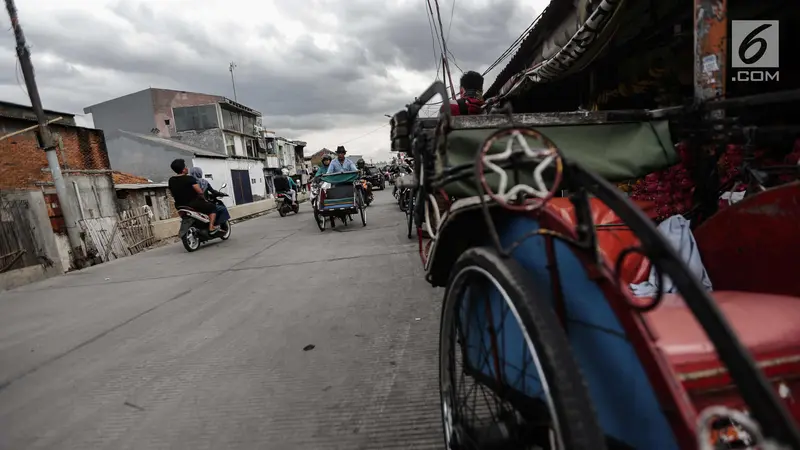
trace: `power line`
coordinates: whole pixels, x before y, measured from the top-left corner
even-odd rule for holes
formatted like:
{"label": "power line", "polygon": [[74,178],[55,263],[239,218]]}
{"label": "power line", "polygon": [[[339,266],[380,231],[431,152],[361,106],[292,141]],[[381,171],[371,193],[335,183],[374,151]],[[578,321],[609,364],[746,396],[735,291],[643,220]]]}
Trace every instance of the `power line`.
{"label": "power line", "polygon": [[524,40],[528,33],[536,24],[542,16],[541,12],[533,21],[519,36],[483,73],[484,76],[498,65],[504,60],[515,50],[516,46],[520,44]]}
{"label": "power line", "polygon": [[[451,95],[454,100],[456,97],[448,62],[447,57],[448,53],[446,39],[445,40],[443,25],[440,12],[440,8],[438,0],[434,0],[436,7],[436,14],[438,22],[440,34],[441,34],[443,50],[442,52],[443,66],[449,80],[450,86]],[[430,8],[430,1],[428,1],[429,6]]]}
{"label": "power line", "polygon": [[344,142],[338,145],[343,145],[360,139],[376,132],[389,125],[390,123],[388,122],[375,129],[357,137]]}
{"label": "power line", "polygon": [[435,27],[431,15],[426,12],[426,16],[428,20],[430,32],[431,32],[432,45],[432,49],[434,61],[436,69],[436,80],[440,79],[439,78],[439,69],[441,62],[436,56],[437,52],[436,51],[436,42],[437,40],[435,32]]}
{"label": "power line", "polygon": [[452,58],[454,64],[463,75],[464,71],[458,64],[455,56],[448,48],[448,52]]}
{"label": "power line", "polygon": [[449,39],[449,37],[453,21],[454,10],[455,6],[456,0],[453,0],[451,6],[451,15],[449,21],[447,35],[447,37],[445,38]]}

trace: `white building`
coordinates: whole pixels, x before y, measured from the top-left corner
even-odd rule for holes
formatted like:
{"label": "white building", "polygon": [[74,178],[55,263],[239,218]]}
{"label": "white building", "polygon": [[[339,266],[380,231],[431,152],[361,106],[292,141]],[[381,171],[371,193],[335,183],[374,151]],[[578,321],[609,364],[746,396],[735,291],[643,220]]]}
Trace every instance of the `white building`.
{"label": "white building", "polygon": [[190,167],[199,167],[204,171],[204,176],[218,191],[224,183],[228,185],[226,192],[231,196],[222,199],[227,206],[253,202],[267,198],[267,192],[263,160],[244,156],[230,156],[198,148],[174,139],[160,137],[152,134],[142,134],[119,130],[107,137],[107,144],[120,150],[118,162],[114,168],[159,182],[165,181],[173,174],[169,166],[172,160],[182,157]]}

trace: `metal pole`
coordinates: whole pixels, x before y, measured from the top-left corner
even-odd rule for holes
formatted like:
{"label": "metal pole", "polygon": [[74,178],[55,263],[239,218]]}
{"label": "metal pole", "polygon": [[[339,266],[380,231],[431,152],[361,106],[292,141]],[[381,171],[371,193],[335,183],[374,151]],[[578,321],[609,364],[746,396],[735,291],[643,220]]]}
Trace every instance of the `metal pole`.
{"label": "metal pole", "polygon": [[235,82],[234,73],[234,69],[238,66],[233,62],[231,62],[229,68],[231,75],[232,84],[233,88],[234,99],[238,104],[238,98],[237,98]]}
{"label": "metal pole", "polygon": [[77,218],[69,201],[69,196],[59,163],[55,144],[48,127],[48,123],[42,105],[34,74],[34,70],[22,28],[19,22],[17,11],[14,0],[5,0],[11,23],[15,36],[17,46],[16,48],[21,68],[33,109],[37,119],[39,132],[55,187],[57,195],[66,225],[69,243],[72,251],[71,257],[76,268],[81,268],[83,259],[82,241],[77,225]]}

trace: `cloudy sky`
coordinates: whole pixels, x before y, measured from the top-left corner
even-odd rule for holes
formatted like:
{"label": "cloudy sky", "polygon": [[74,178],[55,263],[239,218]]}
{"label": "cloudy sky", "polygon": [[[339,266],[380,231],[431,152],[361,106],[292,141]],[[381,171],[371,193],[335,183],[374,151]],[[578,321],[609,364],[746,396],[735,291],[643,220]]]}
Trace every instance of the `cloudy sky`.
{"label": "cloudy sky", "polygon": [[[265,127],[287,137],[306,140],[310,151],[345,144],[350,152],[382,159],[388,156],[388,129],[384,115],[394,113],[424,90],[437,75],[425,0],[17,0],[18,13],[32,52],[44,108],[81,113],[84,107],[149,87],[158,87],[233,96],[228,64],[235,60],[238,101],[263,112]],[[439,0],[448,45],[461,69],[484,71],[522,32],[549,0]],[[7,31],[0,43],[0,100],[30,104],[25,92],[7,16],[3,15],[0,24]],[[486,89],[504,64],[487,74]],[[81,124],[91,126],[91,115],[79,117]],[[456,84],[461,70],[451,67]]]}

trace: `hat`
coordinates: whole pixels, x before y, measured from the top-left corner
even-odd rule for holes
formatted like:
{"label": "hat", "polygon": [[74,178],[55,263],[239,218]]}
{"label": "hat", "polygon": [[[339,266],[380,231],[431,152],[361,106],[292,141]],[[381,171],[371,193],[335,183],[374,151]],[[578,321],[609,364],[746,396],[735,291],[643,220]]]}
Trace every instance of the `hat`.
{"label": "hat", "polygon": [[336,150],[336,153],[339,154],[341,153],[342,154],[346,153],[346,150],[344,146],[338,146]]}

